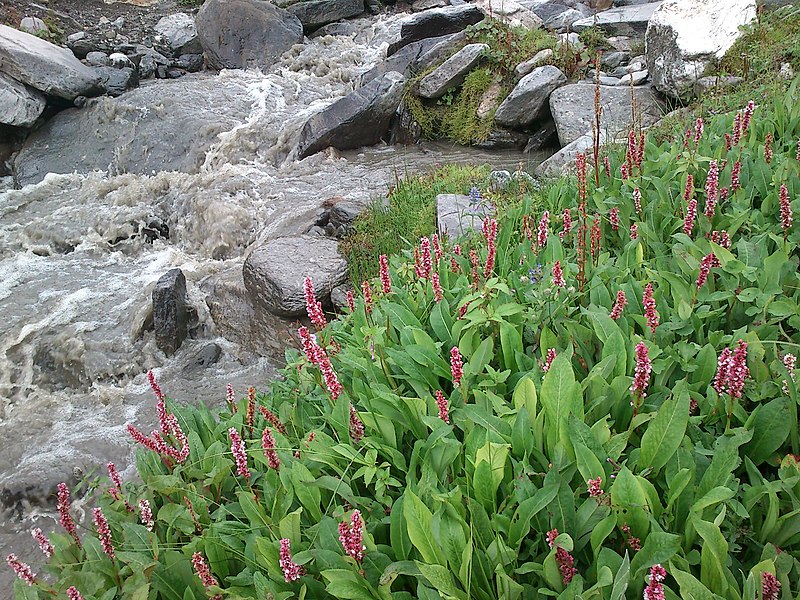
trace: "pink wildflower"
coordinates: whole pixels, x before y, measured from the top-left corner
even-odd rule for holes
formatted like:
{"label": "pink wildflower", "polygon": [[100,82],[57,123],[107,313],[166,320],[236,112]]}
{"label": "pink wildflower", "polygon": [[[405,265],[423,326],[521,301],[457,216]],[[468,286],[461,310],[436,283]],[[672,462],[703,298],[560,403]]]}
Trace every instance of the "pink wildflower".
{"label": "pink wildflower", "polygon": [[10,568],[14,571],[18,578],[26,582],[29,586],[33,586],[36,582],[36,575],[32,571],[29,565],[18,560],[15,554],[10,554],[6,557],[6,561]]}
{"label": "pink wildflower", "polygon": [[386,294],[390,293],[392,288],[391,280],[389,272],[388,258],[385,254],[381,254],[379,258],[380,275],[380,279],[383,293]]}
{"label": "pink wildflower", "polygon": [[718,358],[718,366],[713,385],[718,394],[723,394],[727,386],[728,376],[730,366],[730,362],[732,353],[730,348],[725,347]]}
{"label": "pink wildflower", "polygon": [[34,528],[31,532],[32,537],[35,539],[40,549],[47,558],[53,557],[54,549],[51,543],[47,537],[40,528]]}
{"label": "pink wildflower", "polygon": [[797,143],[796,160],[799,161],[800,161],[800,140],[799,138]]}
{"label": "pink wildflower", "polygon": [[640,168],[643,161],[645,148],[646,135],[644,131],[640,131],[638,146],[636,153],[636,165]]}
{"label": "pink wildflower", "polygon": [[711,268],[715,265],[716,257],[713,252],[704,257],[701,261],[700,266],[698,277],[696,281],[696,284],[698,288],[702,287],[705,283],[709,274]]}
{"label": "pink wildflower", "polygon": [[587,181],[586,177],[587,173],[587,168],[586,153],[579,152],[576,156],[576,169],[578,184],[578,193],[580,201],[583,202],[587,199]]}
{"label": "pink wildflower", "polygon": [[251,475],[249,468],[248,470],[246,452],[244,442],[235,428],[231,427],[228,431],[231,442],[231,450],[237,466],[237,474],[244,477],[249,480]]}
{"label": "pink wildflower", "polygon": [[591,498],[592,497],[598,497],[603,494],[602,485],[602,479],[600,476],[595,479],[591,479],[587,480],[587,490]]}
{"label": "pink wildflower", "polygon": [[455,244],[452,250],[454,255],[458,256],[462,256],[462,249],[460,245],[459,244]]}
{"label": "pink wildflower", "polygon": [[111,532],[107,521],[101,509],[99,508],[93,508],[93,518],[100,542],[104,552],[113,561],[115,558],[114,548],[111,537]]}
{"label": "pink wildflower", "polygon": [[603,159],[604,168],[606,176],[606,177],[610,178],[611,176],[610,158],[606,155]]}
{"label": "pink wildflower", "polygon": [[346,554],[360,563],[364,559],[366,548],[363,543],[363,533],[364,523],[360,511],[356,509],[351,516],[350,523],[345,522],[339,523],[338,527],[339,531],[339,539]]}
{"label": "pink wildflower", "polygon": [[633,241],[634,240],[638,239],[638,226],[636,223],[632,223],[630,227],[630,237]]}
{"label": "pink wildflower", "polygon": [[609,214],[609,220],[611,227],[613,231],[617,231],[619,229],[620,221],[619,209],[616,207],[612,207]]}
{"label": "pink wildflower", "polygon": [[359,443],[364,436],[365,432],[365,427],[363,422],[360,418],[356,409],[351,404],[350,409],[350,433],[351,437],[355,443]]}
{"label": "pink wildflower", "polygon": [[597,260],[601,248],[602,234],[600,222],[600,217],[596,216],[590,229],[590,252],[593,258]]}
{"label": "pink wildflower", "polygon": [[699,142],[703,134],[704,126],[703,119],[698,117],[696,120],[695,127],[694,142],[696,146]]}
{"label": "pink wildflower", "polygon": [[546,353],[545,362],[543,368],[543,372],[548,372],[550,368],[552,363],[555,359],[557,355],[556,348],[549,348]]}
{"label": "pink wildflower", "polygon": [[733,145],[738,146],[741,138],[742,130],[742,116],[741,112],[737,112],[734,119],[733,132]]}
{"label": "pink wildflower", "polygon": [[281,433],[285,435],[287,434],[287,430],[284,424],[280,421],[278,417],[264,406],[259,406],[259,409],[265,419],[275,428]]}
{"label": "pink wildflower", "polygon": [[734,164],[732,168],[731,179],[731,184],[730,189],[732,193],[736,192],[741,187],[740,182],[740,173],[742,164],[741,160],[737,160]]}
{"label": "pink wildflower", "polygon": [[484,268],[484,278],[488,279],[493,271],[495,262],[496,252],[497,222],[495,219],[491,219],[488,224],[488,229],[485,233],[488,249],[487,259]]}
{"label": "pink wildflower", "polygon": [[84,600],[83,596],[80,593],[74,586],[70,586],[67,590],[67,596],[68,600]]}
{"label": "pink wildflower", "polygon": [[232,384],[228,383],[226,387],[226,401],[231,412],[235,413],[237,409],[236,409],[234,392]]}
{"label": "pink wildflower", "polygon": [[439,418],[447,424],[451,423],[450,422],[449,415],[448,402],[444,395],[442,391],[438,390],[435,393],[435,399],[439,412]]}
{"label": "pink wildflower", "polygon": [[687,174],[687,180],[683,196],[684,201],[688,203],[692,198],[694,194],[694,179],[692,174]]}
{"label": "pink wildflower", "polygon": [[640,215],[642,211],[641,198],[641,192],[639,188],[635,188],[633,192],[634,205],[636,213]]}
{"label": "pink wildflower", "polygon": [[450,268],[452,273],[459,273],[461,272],[461,268],[458,262],[455,257],[456,256],[450,256]]}
{"label": "pink wildflower", "polygon": [[147,530],[152,532],[154,525],[154,520],[151,506],[148,500],[144,499],[140,499],[138,504],[139,508],[140,520]]}
{"label": "pink wildflower", "polygon": [[562,288],[566,287],[566,283],[564,278],[562,269],[560,263],[560,261],[556,261],[552,268],[552,275],[553,285],[558,288]]}
{"label": "pink wildflower", "polygon": [[318,348],[319,348],[313,336],[305,326],[302,326],[297,330],[300,337],[303,350],[306,357],[312,364],[317,364],[319,359],[317,352]]}
{"label": "pink wildflower", "polygon": [[632,536],[631,531],[629,526],[626,522],[621,528],[626,538],[626,542],[632,550],[637,551],[641,549],[641,541],[639,538]]}
{"label": "pink wildflower", "polygon": [[746,364],[747,354],[747,343],[740,339],[737,347],[733,352],[728,371],[727,386],[729,395],[734,398],[741,398],[746,379],[749,377],[749,369]]}
{"label": "pink wildflower", "polygon": [[730,134],[725,132],[724,136],[725,142],[726,152],[730,152],[732,145],[732,138]]}
{"label": "pink wildflower", "polygon": [[634,380],[631,387],[631,392],[641,398],[646,397],[646,390],[648,386],[652,369],[651,362],[648,356],[648,348],[644,342],[639,342],[636,347],[636,362]]}
{"label": "pink wildflower", "polygon": [[772,145],[773,139],[773,135],[770,131],[766,136],[764,147],[764,153],[767,164],[770,164],[772,159],[773,154]]}
{"label": "pink wildflower", "polygon": [[366,280],[361,283],[362,290],[362,294],[364,299],[365,305],[365,310],[367,314],[371,314],[372,310],[372,304],[373,302],[371,288],[369,282]]}
{"label": "pink wildflower", "polygon": [[792,211],[789,197],[788,190],[785,184],[781,184],[779,195],[780,211],[780,216],[781,226],[787,235],[790,228],[791,228],[792,220]]}
{"label": "pink wildflower", "polygon": [[616,295],[616,299],[609,316],[615,320],[621,316],[622,312],[627,304],[627,300],[625,292],[623,290],[619,290]]}
{"label": "pink wildflower", "polygon": [[432,242],[434,253],[434,258],[437,264],[441,259],[443,255],[443,249],[439,239],[438,234],[433,234],[432,238]]}
{"label": "pink wildflower", "polygon": [[479,262],[479,258],[476,250],[474,248],[469,251],[469,256],[472,266],[471,274],[472,282],[472,286],[476,289],[478,289],[480,283]]}
{"label": "pink wildflower", "polygon": [[80,540],[75,523],[69,512],[71,503],[69,490],[66,484],[62,482],[58,484],[58,494],[57,507],[60,517],[60,523],[67,533],[72,536],[76,543],[81,546]]}
{"label": "pink wildflower", "polygon": [[742,136],[747,132],[754,110],[755,106],[754,101],[750,100],[745,108],[744,113],[742,120]]}
{"label": "pink wildflower", "polygon": [[556,550],[555,559],[562,577],[562,581],[565,586],[569,584],[577,573],[577,570],[574,566],[574,558],[568,551],[559,546]]}
{"label": "pink wildflower", "polygon": [[248,388],[248,401],[246,410],[245,423],[249,430],[252,436],[252,431],[255,421],[256,389],[252,386]]}
{"label": "pink wildflower", "polygon": [[318,329],[324,328],[327,324],[322,307],[322,304],[316,300],[316,296],[313,283],[310,277],[304,277],[303,282],[304,293],[307,313],[310,320]]}
{"label": "pink wildflower", "polygon": [[267,426],[263,431],[262,438],[262,448],[267,459],[269,468],[273,469],[277,471],[280,467],[280,461],[275,449],[276,443],[271,431]]}
{"label": "pink wildflower", "polygon": [[451,357],[450,358],[451,372],[453,380],[454,386],[459,387],[461,379],[463,375],[463,364],[460,352],[457,346],[452,346],[450,353]]}
{"label": "pink wildflower", "polygon": [[280,540],[279,566],[280,566],[283,572],[285,580],[288,583],[295,581],[305,574],[305,569],[300,565],[293,562],[290,551],[290,540],[285,538]]}
{"label": "pink wildflower", "polygon": [[432,267],[431,247],[429,238],[425,237],[420,239],[421,259],[421,269],[420,273],[421,277],[427,279],[431,273]]}
{"label": "pink wildflower", "polygon": [[704,214],[711,219],[715,214],[718,195],[718,190],[719,172],[717,160],[711,160],[705,186],[706,198],[705,209]]}
{"label": "pink wildflower", "polygon": [[557,529],[552,529],[546,533],[546,540],[549,548],[553,548],[555,540],[558,537],[559,533]]}
{"label": "pink wildflower", "polygon": [[211,573],[209,568],[202,554],[198,552],[194,552],[191,561],[194,568],[204,587],[219,586],[219,583]]}
{"label": "pink wildflower", "polygon": [[762,572],[762,600],[778,600],[780,592],[781,584],[775,576],[775,575],[769,572]]}
{"label": "pink wildflower", "polygon": [[539,249],[543,249],[546,245],[548,236],[549,211],[545,210],[543,213],[538,225],[537,241]]}
{"label": "pink wildflower", "polygon": [[662,583],[666,576],[666,572],[660,564],[657,564],[651,567],[647,585],[644,591],[644,600],[665,600],[665,595],[663,585]]}
{"label": "pink wildflower", "polygon": [[458,319],[463,319],[467,312],[470,304],[470,302],[467,302],[464,304],[459,308]]}
{"label": "pink wildflower", "polygon": [[630,168],[627,162],[623,162],[620,166],[620,175],[623,180],[627,180],[630,176]]}
{"label": "pink wildflower", "polygon": [[563,241],[570,233],[572,225],[570,210],[565,208],[563,212],[563,229],[559,234],[559,238]]}
{"label": "pink wildflower", "polygon": [[432,272],[431,279],[435,302],[438,303],[442,301],[444,297],[443,294],[443,290],[441,286],[439,276],[437,272]]}
{"label": "pink wildflower", "polygon": [[659,324],[659,316],[656,310],[656,304],[654,297],[653,287],[652,283],[648,283],[644,291],[643,300],[643,306],[648,325],[653,335],[654,335]]}
{"label": "pink wildflower", "polygon": [[325,381],[326,387],[332,398],[335,401],[344,390],[332,366],[329,356],[323,349],[318,347],[317,353],[319,358],[318,365]]}
{"label": "pink wildflower", "polygon": [[[790,353],[786,353],[783,358],[782,361],[789,374],[790,379],[794,382],[795,380],[795,376],[796,356]],[[783,381],[783,390],[784,394],[789,395],[789,390],[788,381]]]}
{"label": "pink wildflower", "polygon": [[147,375],[149,383],[157,398],[157,404],[156,409],[159,422],[161,429],[164,434],[169,434],[166,422],[167,412],[165,402],[165,397],[156,379],[154,372],[150,370]]}
{"label": "pink wildflower", "polygon": [[683,233],[691,237],[692,230],[694,226],[697,212],[697,200],[693,198],[689,201],[683,227]]}
{"label": "pink wildflower", "polygon": [[346,295],[346,299],[348,307],[351,313],[355,311],[355,302],[354,295],[352,290],[347,290]]}

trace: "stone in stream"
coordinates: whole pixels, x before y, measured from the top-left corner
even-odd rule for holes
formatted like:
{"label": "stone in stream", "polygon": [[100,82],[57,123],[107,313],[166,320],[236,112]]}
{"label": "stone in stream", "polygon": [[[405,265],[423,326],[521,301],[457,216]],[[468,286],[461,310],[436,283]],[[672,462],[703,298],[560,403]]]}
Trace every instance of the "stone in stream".
{"label": "stone in stream", "polygon": [[3,109],[0,113],[0,123],[18,127],[31,127],[42,113],[46,105],[46,99],[41,93],[34,89],[28,87],[14,79],[0,73],[0,105]]}
{"label": "stone in stream", "polygon": [[419,84],[419,95],[425,98],[438,98],[445,94],[448,89],[460,86],[470,71],[479,64],[483,57],[485,51],[489,49],[488,44],[476,44],[467,45],[422,79]]}
{"label": "stone in stream", "polygon": [[68,49],[60,47],[40,38],[4,25],[0,25],[0,72],[5,74],[46,94],[73,101],[78,96],[94,96],[103,92],[98,76],[93,70],[80,62]]}
{"label": "stone in stream", "polygon": [[350,149],[377,143],[387,134],[392,119],[401,99],[405,78],[398,72],[389,72],[338,100],[310,118],[302,128],[298,150],[298,158],[304,158],[331,146],[338,149]]}
{"label": "stone in stream", "polygon": [[557,67],[550,65],[545,66],[536,68],[520,80],[511,92],[500,105],[495,114],[495,120],[498,124],[513,128],[524,127],[547,116],[548,100],[552,92],[568,81],[566,77]]}
{"label": "stone in stream", "polygon": [[273,66],[277,58],[294,45],[303,40],[303,27],[299,19],[291,13],[263,0],[207,0],[197,14],[196,25],[199,39],[208,59],[209,66],[216,69],[259,68],[266,70]]}
{"label": "stone in stream", "polygon": [[168,355],[174,354],[184,341],[188,333],[188,318],[185,277],[181,269],[175,267],[159,278],[152,293],[153,311],[153,321],[157,346]]}
{"label": "stone in stream", "polygon": [[720,59],[742,34],[741,27],[751,22],[756,17],[756,0],[666,0],[653,15],[648,26],[646,36],[646,51],[647,67],[656,90],[675,98],[687,100],[693,96],[695,82],[704,75],[707,66]]}
{"label": "stone in stream", "polygon": [[194,18],[188,14],[182,13],[176,13],[162,17],[154,27],[155,32],[163,38],[166,45],[168,46],[175,56],[182,54],[193,54],[202,52],[202,47],[199,40]]}
{"label": "stone in stream", "polygon": [[466,4],[466,5],[432,9],[417,13],[410,17],[403,20],[400,30],[400,39],[389,45],[386,56],[390,56],[401,48],[411,43],[428,38],[441,36],[458,32],[464,30],[467,26],[475,24],[484,19],[484,13],[474,5]]}
{"label": "stone in stream", "polygon": [[298,18],[307,32],[342,19],[358,16],[364,12],[364,0],[302,0],[289,6],[288,10]]}
{"label": "stone in stream", "polygon": [[138,86],[138,74],[135,68],[128,67],[117,68],[107,66],[103,67],[95,67],[95,71],[100,75],[102,82],[106,89],[106,93],[110,96],[114,97],[119,96],[128,91]]}
{"label": "stone in stream", "polygon": [[648,26],[649,20],[662,3],[658,1],[645,4],[613,8],[597,14],[596,16],[588,17],[572,23],[571,30],[578,32],[595,26],[601,29],[608,35],[621,36],[643,37]]}
{"label": "stone in stream", "polygon": [[317,299],[325,305],[329,303],[332,288],[345,283],[347,276],[347,261],[338,253],[338,241],[330,238],[301,235],[277,238],[256,245],[243,264],[243,278],[246,289],[253,305],[264,309],[273,314],[292,317],[306,314],[306,306],[303,284],[304,277],[311,277]]}

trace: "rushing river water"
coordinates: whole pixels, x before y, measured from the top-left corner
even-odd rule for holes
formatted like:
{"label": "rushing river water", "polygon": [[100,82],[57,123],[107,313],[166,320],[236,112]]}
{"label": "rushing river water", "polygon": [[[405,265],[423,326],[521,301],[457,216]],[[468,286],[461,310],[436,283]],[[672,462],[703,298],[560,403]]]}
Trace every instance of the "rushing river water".
{"label": "rushing river water", "polygon": [[[445,145],[370,148],[333,155],[322,153],[297,162],[293,154],[303,122],[312,114],[351,90],[355,77],[380,60],[399,23],[397,16],[383,20],[358,20],[352,37],[321,37],[292,52],[270,73],[233,71],[195,77],[200,94],[219,84],[229,93],[244,95],[251,107],[246,118],[221,134],[206,154],[199,173],[157,172],[145,175],[97,173],[47,176],[42,182],[0,194],[0,556],[12,551],[38,565],[42,562],[27,531],[35,525],[49,532],[56,524],[49,495],[57,483],[104,471],[103,464],[112,459],[121,467],[131,464],[132,447],[123,426],[130,421],[145,429],[154,423],[154,402],[144,373],[153,368],[167,394],[178,401],[222,405],[226,382],[242,394],[250,384],[261,388],[275,376],[295,324],[255,313],[247,301],[241,279],[241,266],[248,247],[259,239],[302,232],[313,222],[322,200],[336,195],[364,203],[384,196],[397,177],[445,162],[487,162],[498,168],[532,167],[531,159],[514,152],[488,154]],[[173,266],[184,270],[192,306],[198,311],[191,336],[173,357],[164,357],[146,326],[153,283]],[[11,572],[0,568],[0,597],[10,597]],[[156,222],[170,226],[169,240],[146,235]]]}

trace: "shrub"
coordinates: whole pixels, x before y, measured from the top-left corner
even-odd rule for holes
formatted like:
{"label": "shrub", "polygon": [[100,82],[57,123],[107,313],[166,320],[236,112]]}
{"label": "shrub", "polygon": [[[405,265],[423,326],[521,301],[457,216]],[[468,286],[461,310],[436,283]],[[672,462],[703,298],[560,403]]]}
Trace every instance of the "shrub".
{"label": "shrub", "polygon": [[[221,411],[159,403],[161,428],[136,459],[140,478],[98,498],[111,535],[53,536],[52,581],[16,582],[18,598],[37,598],[75,586],[87,598],[290,598],[391,599],[648,598],[791,598],[800,592],[800,491],[798,393],[789,357],[800,348],[800,232],[795,221],[800,207],[800,106],[796,84],[772,102],[696,124],[689,137],[660,145],[632,133],[629,148],[595,186],[580,155],[576,176],[553,183],[540,213],[527,196],[486,221],[470,253],[430,238],[392,258],[347,315],[312,335],[301,329],[303,355],[290,351],[284,377],[261,396],[253,392]],[[133,507],[147,500],[155,517],[151,532]]]}

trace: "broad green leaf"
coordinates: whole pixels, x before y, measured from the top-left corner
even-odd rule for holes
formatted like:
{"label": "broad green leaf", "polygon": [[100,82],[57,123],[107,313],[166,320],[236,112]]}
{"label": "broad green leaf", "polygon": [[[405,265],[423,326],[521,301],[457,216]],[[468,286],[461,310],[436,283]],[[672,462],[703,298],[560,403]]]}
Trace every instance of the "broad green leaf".
{"label": "broad green leaf", "polygon": [[418,551],[426,563],[446,566],[446,560],[438,543],[433,537],[431,528],[432,514],[426,505],[410,490],[406,490],[404,496],[403,511],[406,521],[407,532],[411,542]]}
{"label": "broad green leaf", "polygon": [[342,569],[329,569],[320,573],[327,582],[326,591],[333,596],[345,600],[376,600],[377,596],[373,595],[365,578],[350,570]]}
{"label": "broad green leaf", "polygon": [[751,441],[744,446],[743,451],[755,465],[759,465],[765,461],[777,450],[781,447],[788,437],[794,422],[791,411],[792,401],[788,396],[780,396],[767,403],[759,406],[748,421],[748,428],[752,428],[753,434]]}
{"label": "broad green leaf", "polygon": [[669,460],[677,450],[681,443],[688,423],[690,398],[688,390],[684,380],[676,386],[672,396],[662,404],[656,416],[650,423],[642,438],[638,464],[639,469],[651,468],[657,473]]}
{"label": "broad green leaf", "polygon": [[714,594],[704,585],[691,574],[674,568],[669,570],[669,574],[676,580],[679,586],[681,594],[681,598],[685,600],[714,600],[720,597]]}
{"label": "broad green leaf", "polygon": [[466,594],[455,585],[450,571],[446,568],[442,566],[425,564],[417,561],[417,565],[421,573],[436,590],[446,599],[454,598],[458,600],[466,600]]}
{"label": "broad green leaf", "polygon": [[527,408],[528,414],[531,419],[535,419],[538,408],[538,396],[535,384],[530,376],[525,376],[518,381],[513,392],[512,399],[514,406],[518,410],[524,406]]}

